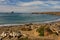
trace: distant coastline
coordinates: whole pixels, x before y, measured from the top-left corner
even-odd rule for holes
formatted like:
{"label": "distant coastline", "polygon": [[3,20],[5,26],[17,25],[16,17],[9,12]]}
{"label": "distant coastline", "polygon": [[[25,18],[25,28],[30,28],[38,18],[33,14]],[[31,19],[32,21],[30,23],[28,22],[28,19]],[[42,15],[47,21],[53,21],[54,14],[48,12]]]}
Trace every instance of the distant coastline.
{"label": "distant coastline", "polygon": [[60,17],[60,12],[34,12],[31,14],[48,14],[55,15],[59,15]]}

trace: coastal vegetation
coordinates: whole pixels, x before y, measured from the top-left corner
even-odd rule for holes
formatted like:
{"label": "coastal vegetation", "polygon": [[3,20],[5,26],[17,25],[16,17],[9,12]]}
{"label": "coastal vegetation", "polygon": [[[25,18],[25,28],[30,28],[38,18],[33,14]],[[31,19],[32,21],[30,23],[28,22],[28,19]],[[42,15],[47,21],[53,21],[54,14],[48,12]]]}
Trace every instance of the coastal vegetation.
{"label": "coastal vegetation", "polygon": [[[59,28],[60,23],[50,23],[50,24],[48,23],[47,24],[27,24],[27,25],[25,24],[25,25],[15,25],[15,26],[10,26],[8,27],[8,26],[5,27],[4,25],[3,27],[0,27],[0,38],[3,40],[4,39],[5,40],[7,38],[8,40],[15,40],[16,39],[16,40],[29,40],[30,37],[31,39],[38,39],[39,38],[39,39],[43,39],[44,40],[45,38],[44,37],[49,37],[48,40],[50,37],[53,37],[53,40],[55,36],[58,35],[59,36],[60,33],[58,33],[60,29]],[[42,37],[42,38],[39,37]],[[56,31],[56,30],[58,30]],[[59,24],[59,25],[58,24]],[[55,29],[54,28],[55,28]],[[54,29],[54,30],[53,29]],[[55,31],[54,31],[55,30]],[[43,39],[44,38],[44,39]]]}
{"label": "coastal vegetation", "polygon": [[51,35],[53,33],[50,29],[49,27],[45,28],[44,32],[45,31],[46,31],[50,33]]}
{"label": "coastal vegetation", "polygon": [[28,40],[28,37],[24,37],[26,38],[20,38],[17,40]]}
{"label": "coastal vegetation", "polygon": [[42,26],[35,31],[39,32],[39,36],[44,36],[44,26]]}

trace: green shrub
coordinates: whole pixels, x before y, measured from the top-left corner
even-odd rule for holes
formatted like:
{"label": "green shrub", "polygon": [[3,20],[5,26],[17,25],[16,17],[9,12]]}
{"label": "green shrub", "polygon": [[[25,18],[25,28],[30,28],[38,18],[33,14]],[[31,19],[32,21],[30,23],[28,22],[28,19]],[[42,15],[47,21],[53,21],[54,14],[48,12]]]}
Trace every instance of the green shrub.
{"label": "green shrub", "polygon": [[38,27],[37,32],[39,32],[39,36],[44,36],[44,26],[43,26],[39,28]]}
{"label": "green shrub", "polygon": [[51,31],[49,27],[48,27],[44,29],[51,34],[53,33],[52,30]]}
{"label": "green shrub", "polygon": [[28,37],[24,37],[26,38],[20,38],[17,40],[28,40]]}

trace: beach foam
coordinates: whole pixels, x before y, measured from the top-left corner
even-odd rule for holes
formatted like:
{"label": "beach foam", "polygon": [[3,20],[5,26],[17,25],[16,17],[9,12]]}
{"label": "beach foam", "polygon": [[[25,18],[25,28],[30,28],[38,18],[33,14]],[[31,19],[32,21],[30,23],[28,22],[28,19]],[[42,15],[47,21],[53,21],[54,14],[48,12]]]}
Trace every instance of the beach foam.
{"label": "beach foam", "polygon": [[[54,20],[42,22],[34,22],[31,24],[36,24],[47,23],[56,22],[60,21],[60,19],[56,19],[58,20]],[[0,26],[10,26],[21,25],[28,24],[30,23],[25,23],[23,24],[1,24]]]}

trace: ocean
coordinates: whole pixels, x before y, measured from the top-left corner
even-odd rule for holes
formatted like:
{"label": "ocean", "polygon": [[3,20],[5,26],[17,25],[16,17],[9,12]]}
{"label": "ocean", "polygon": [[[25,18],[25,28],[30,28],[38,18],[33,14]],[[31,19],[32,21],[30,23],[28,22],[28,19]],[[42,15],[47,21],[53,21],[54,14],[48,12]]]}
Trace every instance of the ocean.
{"label": "ocean", "polygon": [[60,20],[60,16],[55,15],[43,14],[38,14],[26,13],[0,13],[0,24],[18,24],[31,23],[35,23],[40,22],[38,23],[48,22],[59,21]]}

